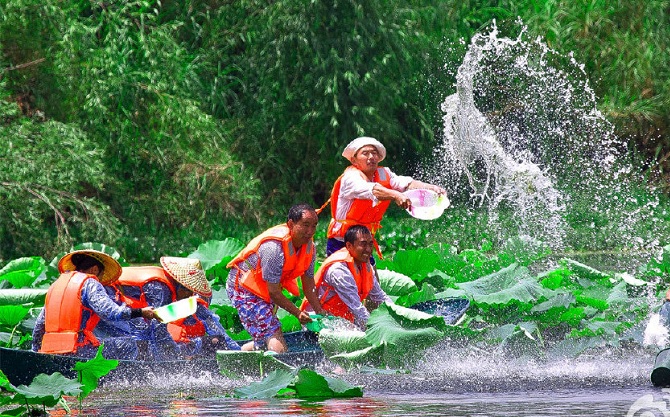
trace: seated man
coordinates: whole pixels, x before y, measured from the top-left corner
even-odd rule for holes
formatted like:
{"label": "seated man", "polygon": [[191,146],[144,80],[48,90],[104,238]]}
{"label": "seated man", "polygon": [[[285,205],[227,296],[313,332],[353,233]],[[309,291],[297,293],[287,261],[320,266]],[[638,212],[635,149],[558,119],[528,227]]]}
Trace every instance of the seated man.
{"label": "seated man", "polygon": [[316,252],[312,238],[315,232],[318,221],[316,211],[308,204],[297,204],[289,210],[287,222],[269,229],[252,240],[226,267],[231,268],[227,282],[227,292],[233,305],[238,311],[242,323],[254,340],[242,346],[242,350],[266,349],[281,353],[286,351],[287,347],[276,312],[276,307],[281,307],[296,317],[303,324],[311,322],[309,314],[298,309],[295,304],[282,293],[283,288],[297,296],[299,292],[296,280],[300,277],[304,294],[318,313],[324,313],[315,294],[313,277]]}
{"label": "seated man", "polygon": [[81,357],[94,357],[101,342],[105,345],[103,354],[106,358],[135,359],[138,352],[136,342],[131,337],[107,338],[100,340],[93,333],[100,322],[116,323],[125,322],[137,317],[148,319],[154,318],[153,308],[148,307],[140,309],[117,304],[107,293],[103,285],[110,284],[117,280],[121,272],[121,267],[115,259],[105,253],[93,250],[79,250],[67,254],[58,261],[58,268],[61,274],[48,290],[44,307],[37,318],[33,333],[32,350],[46,353],[72,354]]}
{"label": "seated man", "polygon": [[[160,260],[162,267],[130,267],[124,268],[121,276],[114,285],[118,292],[119,299],[128,305],[139,307],[148,305],[156,308],[197,294],[197,309],[194,315],[164,325],[153,319],[143,330],[141,322],[136,326],[138,337],[149,341],[150,353],[157,359],[169,359],[173,352],[174,341],[183,355],[190,356],[203,353],[212,353],[219,349],[240,350],[239,345],[230,338],[220,323],[218,316],[210,310],[208,300],[212,293],[199,259],[172,257],[162,257]],[[169,337],[164,336],[169,333]]]}
{"label": "seated man", "polygon": [[[391,301],[382,289],[375,277],[370,261],[373,245],[373,239],[370,231],[367,227],[360,225],[355,225],[348,228],[344,236],[345,247],[330,255],[323,263],[315,275],[315,286],[322,307],[331,314],[351,321],[362,330],[366,329],[369,312],[385,301]],[[304,311],[310,308],[309,301],[304,299],[301,308]]]}

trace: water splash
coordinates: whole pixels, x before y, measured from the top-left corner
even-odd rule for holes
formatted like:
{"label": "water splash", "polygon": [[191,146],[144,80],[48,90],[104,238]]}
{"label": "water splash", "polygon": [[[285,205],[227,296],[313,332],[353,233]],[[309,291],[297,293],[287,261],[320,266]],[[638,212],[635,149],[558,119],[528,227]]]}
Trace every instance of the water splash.
{"label": "water splash", "polygon": [[[470,200],[480,206],[486,204],[489,211],[489,230],[502,241],[511,236],[530,235],[549,244],[554,249],[562,249],[568,246],[584,247],[590,243],[620,247],[622,243],[632,246],[643,246],[647,241],[635,238],[635,216],[622,216],[635,206],[639,217],[644,207],[631,197],[628,180],[632,177],[625,144],[614,135],[612,126],[596,107],[596,97],[588,82],[584,67],[570,55],[563,55],[551,49],[540,38],[531,40],[523,27],[515,39],[500,37],[495,21],[490,32],[475,34],[456,76],[457,92],[445,99],[442,105],[444,116],[443,144],[434,151],[439,161],[440,182],[458,183],[465,176],[470,192]],[[505,226],[499,217],[503,212],[507,213]],[[577,228],[581,237],[575,238]]]}

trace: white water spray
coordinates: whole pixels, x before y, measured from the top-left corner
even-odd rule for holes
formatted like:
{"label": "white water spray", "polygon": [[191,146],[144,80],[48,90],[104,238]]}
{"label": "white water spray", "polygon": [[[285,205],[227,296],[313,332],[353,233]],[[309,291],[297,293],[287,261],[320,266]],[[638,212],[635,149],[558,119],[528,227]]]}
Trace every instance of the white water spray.
{"label": "white water spray", "polygon": [[[641,244],[631,236],[635,219],[629,219],[624,223],[613,219],[622,214],[626,203],[626,181],[632,169],[621,155],[625,147],[613,133],[613,127],[597,109],[595,95],[588,83],[583,67],[570,56],[562,55],[551,49],[539,39],[530,42],[524,28],[515,40],[499,36],[495,23],[491,31],[474,36],[457,74],[457,92],[445,99],[442,105],[444,129],[442,146],[436,149],[442,178],[467,178],[471,201],[480,206],[486,204],[489,210],[489,230],[501,240],[516,235],[528,235],[547,243],[554,249],[563,249],[571,244],[565,240],[574,231],[564,219],[577,205],[589,222],[580,226],[580,234],[589,229],[601,240],[621,244],[622,236],[634,245]],[[511,210],[515,231],[501,225],[500,213]],[[607,219],[601,223],[613,229],[605,234],[598,230],[596,219]],[[588,237],[585,241],[596,242],[595,238]]]}

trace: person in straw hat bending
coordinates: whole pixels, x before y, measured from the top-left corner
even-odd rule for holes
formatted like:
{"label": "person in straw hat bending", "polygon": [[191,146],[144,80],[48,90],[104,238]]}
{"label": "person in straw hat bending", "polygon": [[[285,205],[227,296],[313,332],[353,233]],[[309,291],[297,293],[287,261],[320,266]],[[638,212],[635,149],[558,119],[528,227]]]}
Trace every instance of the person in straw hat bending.
{"label": "person in straw hat bending", "polygon": [[218,349],[240,350],[239,345],[230,338],[220,323],[218,316],[209,309],[209,300],[212,292],[199,259],[165,256],[160,259],[161,266],[126,267],[114,285],[119,299],[130,306],[137,307],[150,306],[156,308],[197,295],[197,309],[194,315],[171,322],[166,325],[155,320],[148,323],[139,323],[136,328],[139,339],[148,341],[149,354],[155,359],[164,360],[174,356],[175,345],[181,355],[190,356],[206,353],[213,353]]}
{"label": "person in straw hat bending", "polygon": [[318,218],[314,208],[306,204],[298,204],[290,208],[286,223],[270,228],[252,240],[227,266],[231,269],[227,281],[227,293],[233,305],[238,311],[241,322],[254,340],[244,345],[241,350],[266,349],[280,353],[288,350],[274,306],[281,307],[296,317],[303,324],[311,322],[309,314],[301,310],[282,293],[283,288],[296,296],[300,295],[296,280],[300,277],[305,296],[317,313],[324,314],[314,290],[314,267],[316,252],[312,238],[316,229]]}
{"label": "person in straw hat bending", "polygon": [[[326,254],[329,255],[345,247],[344,236],[349,227],[358,224],[368,227],[374,237],[385,212],[392,201],[402,208],[407,210],[411,205],[411,201],[402,193],[409,189],[429,189],[441,195],[447,194],[445,190],[441,187],[419,181],[407,176],[397,176],[389,168],[378,166],[386,157],[386,148],[377,140],[370,137],[359,137],[349,143],[345,148],[342,155],[351,164],[336,181],[332,190],[330,200],[332,217],[328,228]],[[381,258],[381,254],[375,239],[374,241],[377,252]],[[371,257],[371,265],[375,265],[375,259]]]}
{"label": "person in straw hat bending", "polygon": [[98,339],[93,332],[101,321],[113,322],[128,321],[136,317],[151,319],[155,316],[152,308],[132,309],[125,305],[119,305],[110,297],[104,287],[116,281],[121,273],[121,267],[115,259],[105,253],[93,250],[78,250],[67,254],[58,261],[58,268],[61,274],[48,290],[44,307],[37,318],[33,333],[32,350],[46,353],[71,354],[81,357],[94,357],[99,345],[104,342],[103,356],[108,358],[133,359],[137,357],[138,349],[135,340],[129,337]]}

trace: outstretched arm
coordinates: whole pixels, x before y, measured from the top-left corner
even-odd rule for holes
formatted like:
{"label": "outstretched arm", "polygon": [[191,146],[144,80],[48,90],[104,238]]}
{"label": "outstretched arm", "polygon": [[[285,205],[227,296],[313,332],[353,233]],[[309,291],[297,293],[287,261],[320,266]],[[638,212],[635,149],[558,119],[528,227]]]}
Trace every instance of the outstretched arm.
{"label": "outstretched arm", "polygon": [[387,188],[380,184],[376,183],[372,190],[373,195],[379,200],[392,200],[399,206],[404,209],[411,207],[411,202],[409,198],[402,193],[402,192]]}
{"label": "outstretched arm", "polygon": [[444,188],[431,184],[423,182],[416,180],[412,180],[407,189],[427,189],[433,191],[438,194],[441,195],[446,195],[446,191]]}

